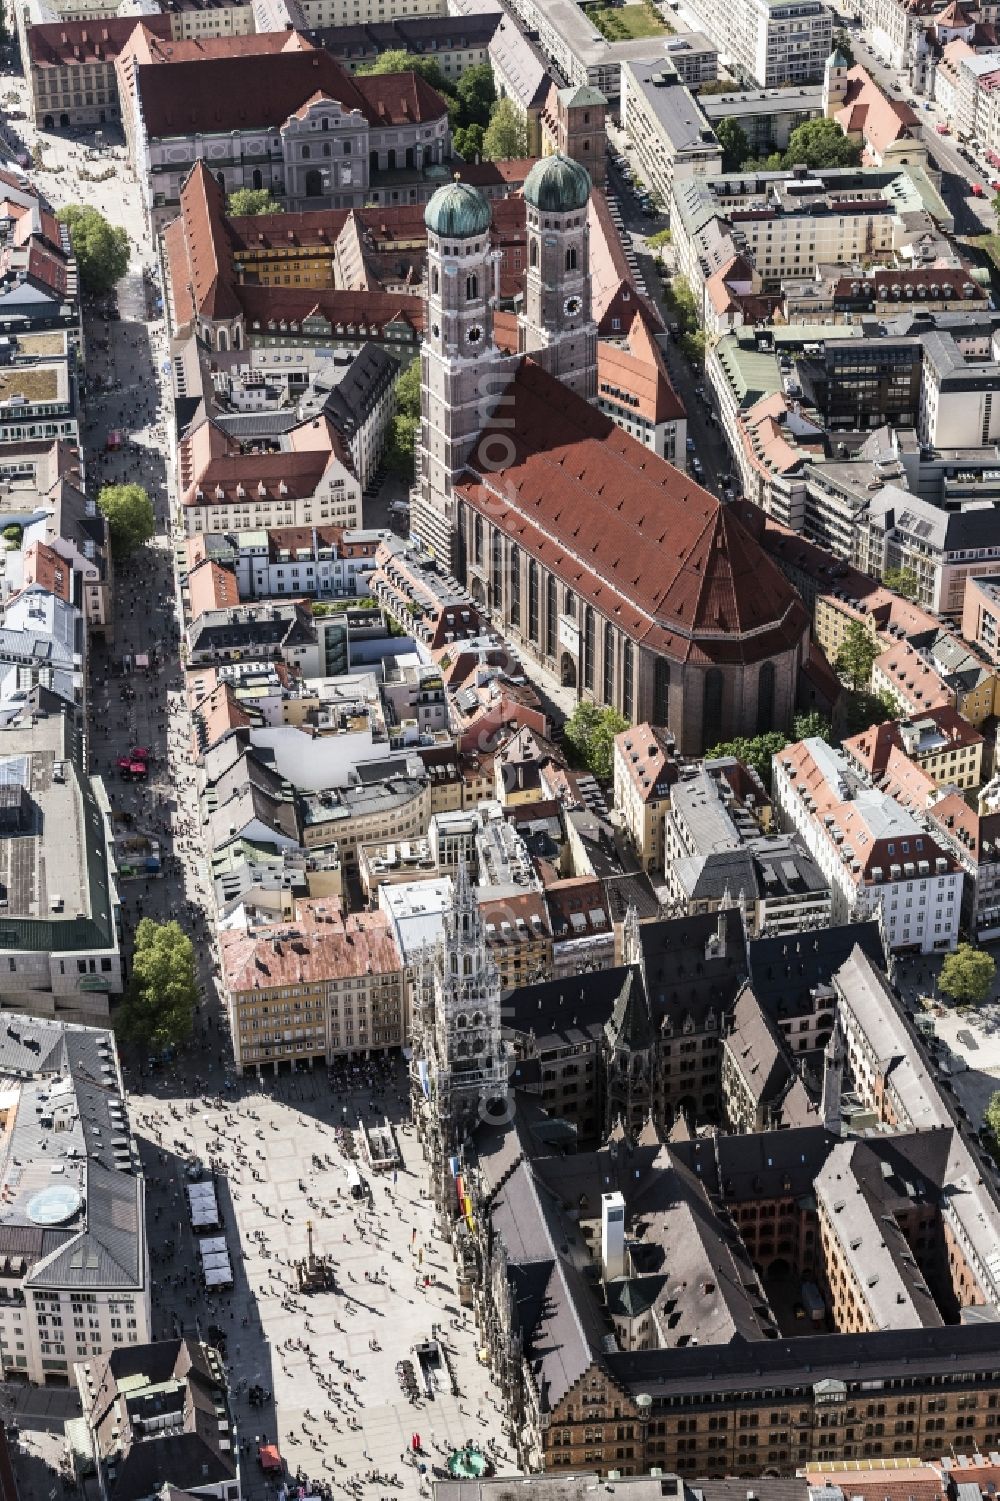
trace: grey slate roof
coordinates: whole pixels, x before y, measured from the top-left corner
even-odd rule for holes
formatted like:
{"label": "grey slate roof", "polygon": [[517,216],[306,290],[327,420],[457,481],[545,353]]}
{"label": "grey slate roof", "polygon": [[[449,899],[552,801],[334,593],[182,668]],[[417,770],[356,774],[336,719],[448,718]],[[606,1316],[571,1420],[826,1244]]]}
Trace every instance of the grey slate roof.
{"label": "grey slate roof", "polygon": [[[0,1208],[0,1259],[23,1259],[26,1284],[39,1288],[142,1289],[145,1277],[144,1185],[127,1118],[112,1034],[0,1011],[0,1078],[6,1088],[19,1090],[13,1124],[5,1135],[2,1177],[5,1192]],[[67,1213],[51,1227],[41,1226],[32,1216],[33,1201],[56,1185],[67,1193]],[[72,1194],[80,1196],[74,1210]]]}
{"label": "grey slate roof", "polygon": [[190,1338],[116,1348],[108,1357],[96,1357],[87,1363],[91,1380],[86,1390],[93,1393],[87,1415],[94,1437],[109,1501],[143,1501],[167,1484],[175,1493],[229,1485],[237,1476],[225,1372],[216,1352]]}

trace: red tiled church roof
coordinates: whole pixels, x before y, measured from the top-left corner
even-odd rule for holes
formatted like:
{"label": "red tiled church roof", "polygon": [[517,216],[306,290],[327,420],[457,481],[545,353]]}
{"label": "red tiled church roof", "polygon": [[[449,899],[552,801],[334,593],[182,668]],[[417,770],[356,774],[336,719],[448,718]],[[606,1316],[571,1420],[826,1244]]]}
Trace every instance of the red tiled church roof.
{"label": "red tiled church roof", "polygon": [[148,137],[220,132],[283,124],[318,92],[338,101],[346,111],[358,109],[373,126],[438,120],[447,110],[443,100],[424,80],[408,73],[353,79],[327,52],[315,49],[304,51],[286,51],[273,55],[226,56],[174,62],[168,66],[139,63],[136,80]]}
{"label": "red tiled church roof", "polygon": [[[474,474],[457,487],[464,500],[500,525],[506,533],[633,638],[679,661],[696,654],[709,661],[758,661],[801,640],[808,618],[799,596],[729,509],[527,358],[521,362],[500,404],[504,422],[483,432],[468,464]],[[513,458],[498,471],[494,460],[513,445]]]}

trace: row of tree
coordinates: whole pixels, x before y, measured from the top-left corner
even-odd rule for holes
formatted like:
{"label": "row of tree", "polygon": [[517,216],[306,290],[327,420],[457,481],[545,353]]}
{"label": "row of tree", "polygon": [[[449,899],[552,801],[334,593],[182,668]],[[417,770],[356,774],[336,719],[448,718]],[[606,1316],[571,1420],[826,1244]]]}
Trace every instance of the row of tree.
{"label": "row of tree", "polygon": [[856,166],[861,162],[862,144],[849,139],[836,121],[826,118],[813,119],[802,123],[790,134],[788,148],[783,152],[774,151],[763,157],[756,156],[751,148],[748,136],[736,119],[727,118],[720,121],[715,132],[722,150],[722,162],[724,173],[746,170],[777,171],[801,164],[817,169]]}
{"label": "row of tree", "polygon": [[381,54],[375,63],[358,71],[369,74],[381,74],[411,71],[418,74],[443,96],[447,104],[454,148],[464,160],[480,157],[490,160],[503,160],[527,156],[527,136],[525,122],[509,99],[497,97],[492,67],[486,63],[467,68],[457,80],[448,79],[434,60],[398,49]]}

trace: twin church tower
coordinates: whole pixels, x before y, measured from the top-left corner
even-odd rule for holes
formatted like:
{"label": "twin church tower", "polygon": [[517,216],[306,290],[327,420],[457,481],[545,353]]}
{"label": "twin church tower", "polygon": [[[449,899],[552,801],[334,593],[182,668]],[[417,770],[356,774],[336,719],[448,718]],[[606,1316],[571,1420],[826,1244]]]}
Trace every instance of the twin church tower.
{"label": "twin church tower", "polygon": [[465,467],[490,468],[490,453],[474,456],[476,440],[494,417],[502,421],[501,400],[521,355],[527,355],[588,401],[595,399],[597,383],[597,332],[591,310],[588,213],[591,182],[585,167],[558,153],[537,161],[525,180],[526,236],[525,293],[517,321],[517,353],[499,351],[494,341],[493,312],[499,297],[500,254],[491,247],[491,204],[475,187],[456,181],[440,188],[427,205],[428,255],[424,337],[421,352],[421,424],[411,530],[442,559],[454,564],[456,531],[452,487]]}

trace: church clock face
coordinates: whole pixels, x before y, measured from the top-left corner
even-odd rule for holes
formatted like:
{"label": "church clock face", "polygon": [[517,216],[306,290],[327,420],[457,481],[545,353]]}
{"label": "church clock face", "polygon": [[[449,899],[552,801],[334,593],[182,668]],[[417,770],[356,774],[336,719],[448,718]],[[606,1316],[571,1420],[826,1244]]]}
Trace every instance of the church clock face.
{"label": "church clock face", "polygon": [[581,311],[582,305],[582,299],[578,296],[574,295],[567,298],[563,305],[565,314],[571,317],[575,316]]}
{"label": "church clock face", "polygon": [[483,336],[483,330],[481,326],[474,324],[468,328],[466,335],[466,340],[472,346],[476,346],[482,342]]}

